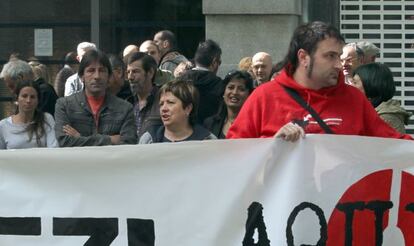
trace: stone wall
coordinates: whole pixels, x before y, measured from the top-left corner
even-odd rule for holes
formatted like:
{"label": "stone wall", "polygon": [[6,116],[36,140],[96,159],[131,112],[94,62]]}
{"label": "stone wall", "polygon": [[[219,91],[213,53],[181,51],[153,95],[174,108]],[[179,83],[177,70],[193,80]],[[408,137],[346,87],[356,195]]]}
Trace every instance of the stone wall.
{"label": "stone wall", "polygon": [[291,36],[294,30],[302,21],[302,0],[285,0],[281,1],[269,0],[254,1],[248,0],[203,0],[203,13],[206,17],[206,38],[212,39],[218,42],[223,49],[222,64],[218,74],[222,76],[230,70],[236,68],[240,59],[246,56],[251,56],[260,51],[264,51],[272,55],[273,63],[275,63],[282,59],[286,53]]}

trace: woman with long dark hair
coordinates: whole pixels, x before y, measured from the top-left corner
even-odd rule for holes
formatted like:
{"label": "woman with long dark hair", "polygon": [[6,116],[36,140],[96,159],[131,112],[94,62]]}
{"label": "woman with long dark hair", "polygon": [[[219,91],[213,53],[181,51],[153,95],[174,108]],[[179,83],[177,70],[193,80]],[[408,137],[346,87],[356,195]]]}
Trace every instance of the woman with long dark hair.
{"label": "woman with long dark hair", "polygon": [[235,70],[227,74],[223,81],[223,87],[222,92],[223,100],[220,106],[218,111],[215,115],[208,118],[204,121],[204,126],[220,139],[224,139],[226,135],[228,130],[233,122],[237,116],[242,106],[250,94],[253,90],[253,80],[249,73],[245,71]]}
{"label": "woman with long dark hair", "polygon": [[17,98],[16,102],[17,106],[15,114],[0,121],[0,149],[17,149],[43,147],[58,147],[58,144],[56,140],[54,128],[54,119],[50,114],[42,112],[38,110],[39,96],[40,94],[38,85],[34,82],[30,81],[22,81],[17,84],[15,91]]}

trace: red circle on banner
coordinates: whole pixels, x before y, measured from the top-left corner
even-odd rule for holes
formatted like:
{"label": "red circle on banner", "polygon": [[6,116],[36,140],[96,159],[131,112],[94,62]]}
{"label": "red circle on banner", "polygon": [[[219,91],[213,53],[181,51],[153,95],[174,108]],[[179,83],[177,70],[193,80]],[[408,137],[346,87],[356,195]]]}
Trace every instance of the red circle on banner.
{"label": "red circle on banner", "polygon": [[[389,169],[376,172],[368,175],[363,178],[349,187],[337,203],[365,202],[366,203],[374,201],[390,201],[392,177],[392,169]],[[403,234],[406,246],[414,246],[414,213],[406,210],[406,206],[414,202],[414,176],[406,172],[402,172],[401,179],[400,198],[398,212],[398,226]],[[365,245],[363,246],[375,245],[375,216],[373,210],[365,209],[361,211],[356,210],[354,214],[352,226],[353,245]],[[344,245],[345,241],[345,213],[335,208],[330,217],[328,223],[328,237],[327,246],[335,246]],[[389,211],[385,211],[383,218],[383,230],[388,226],[388,217]],[[390,209],[396,209],[395,207]]]}

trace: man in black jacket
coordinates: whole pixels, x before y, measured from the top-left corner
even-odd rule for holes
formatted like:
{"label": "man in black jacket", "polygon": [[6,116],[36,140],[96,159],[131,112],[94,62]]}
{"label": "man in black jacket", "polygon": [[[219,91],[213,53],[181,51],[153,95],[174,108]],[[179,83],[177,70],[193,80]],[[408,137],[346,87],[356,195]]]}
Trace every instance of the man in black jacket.
{"label": "man in black jacket", "polygon": [[194,59],[196,67],[182,75],[182,79],[192,81],[195,87],[199,90],[200,98],[197,123],[202,124],[205,118],[214,115],[217,111],[222,100],[221,93],[222,95],[222,79],[216,75],[219,67],[221,64],[221,54],[222,52],[220,47],[214,40],[207,40],[199,44]]}
{"label": "man in black jacket", "polygon": [[160,116],[158,93],[158,88],[154,83],[155,74],[157,69],[157,65],[155,59],[151,56],[145,53],[139,52],[135,52],[127,57],[127,78],[130,84],[135,99],[134,108],[134,112],[138,136],[139,137],[153,126],[157,126],[162,124]]}

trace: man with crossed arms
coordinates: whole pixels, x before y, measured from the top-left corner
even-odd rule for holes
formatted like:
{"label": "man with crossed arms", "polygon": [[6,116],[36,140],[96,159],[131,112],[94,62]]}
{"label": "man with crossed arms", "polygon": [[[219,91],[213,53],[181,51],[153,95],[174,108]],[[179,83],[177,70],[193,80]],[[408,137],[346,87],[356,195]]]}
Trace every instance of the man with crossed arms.
{"label": "man with crossed arms", "polygon": [[55,117],[56,123],[55,128],[56,136],[61,147],[86,146],[115,145],[124,144],[137,144],[136,126],[134,119],[133,109],[131,104],[107,92],[108,81],[111,74],[111,65],[107,56],[99,50],[89,50],[83,57],[80,64],[78,74],[84,84],[83,90],[70,96],[64,97],[59,99],[56,104]]}

